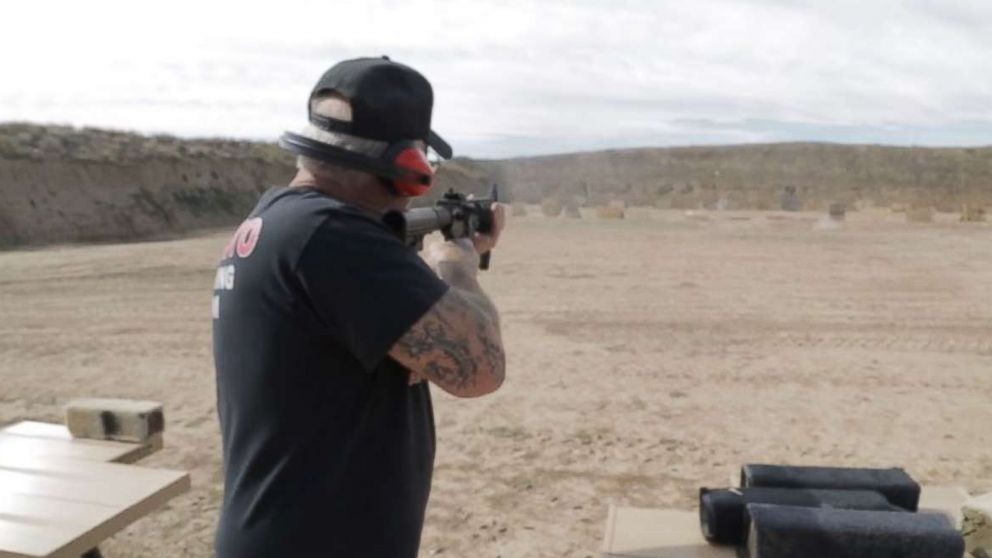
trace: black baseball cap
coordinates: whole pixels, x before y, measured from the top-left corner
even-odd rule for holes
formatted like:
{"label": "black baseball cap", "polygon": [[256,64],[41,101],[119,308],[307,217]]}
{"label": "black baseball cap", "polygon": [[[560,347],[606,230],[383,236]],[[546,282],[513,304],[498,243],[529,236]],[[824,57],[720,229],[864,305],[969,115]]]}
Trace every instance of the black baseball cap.
{"label": "black baseball cap", "polygon": [[308,116],[311,123],[327,131],[346,133],[357,137],[393,143],[402,140],[423,140],[443,158],[452,158],[451,146],[430,128],[433,100],[433,92],[430,83],[418,71],[384,57],[378,58],[361,58],[343,61],[335,65],[325,72],[311,92],[310,99],[319,94],[333,92],[341,95],[350,101],[353,121],[349,122],[311,113],[308,100]]}

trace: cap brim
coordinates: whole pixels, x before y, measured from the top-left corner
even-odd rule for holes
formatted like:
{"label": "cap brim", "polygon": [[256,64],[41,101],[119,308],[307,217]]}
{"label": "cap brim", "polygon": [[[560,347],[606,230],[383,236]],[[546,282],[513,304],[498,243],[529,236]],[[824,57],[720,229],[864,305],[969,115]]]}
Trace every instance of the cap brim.
{"label": "cap brim", "polygon": [[429,146],[440,156],[445,159],[450,159],[453,155],[453,151],[450,145],[431,129],[427,141]]}

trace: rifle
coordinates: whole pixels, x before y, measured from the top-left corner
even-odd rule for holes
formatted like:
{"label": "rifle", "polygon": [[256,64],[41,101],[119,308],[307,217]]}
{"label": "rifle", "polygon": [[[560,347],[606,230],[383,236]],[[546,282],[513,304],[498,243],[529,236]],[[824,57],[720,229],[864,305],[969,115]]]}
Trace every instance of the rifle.
{"label": "rifle", "polygon": [[[409,247],[419,250],[423,249],[423,240],[426,235],[439,230],[446,240],[452,240],[466,238],[471,240],[476,232],[486,234],[491,231],[494,223],[492,206],[499,198],[498,185],[494,183],[491,188],[490,197],[482,199],[471,199],[464,194],[449,189],[433,207],[415,208],[403,212],[395,211],[387,212],[382,219],[384,224],[388,227]],[[481,254],[479,268],[486,271],[489,267],[491,253]]]}

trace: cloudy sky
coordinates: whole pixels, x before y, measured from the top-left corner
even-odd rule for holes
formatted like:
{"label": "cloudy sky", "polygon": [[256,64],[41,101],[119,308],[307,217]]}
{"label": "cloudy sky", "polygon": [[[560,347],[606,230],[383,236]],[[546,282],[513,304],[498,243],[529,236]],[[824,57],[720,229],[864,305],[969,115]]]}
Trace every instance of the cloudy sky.
{"label": "cloudy sky", "polygon": [[546,0],[542,1],[336,0],[115,2],[96,0],[36,0],[5,3],[0,30],[0,119],[108,127],[182,135],[274,139],[282,130],[299,128],[305,118],[305,99],[316,78],[335,61],[354,56],[387,54],[422,71],[435,87],[434,127],[464,156],[497,157],[621,147],[804,140],[925,145],[992,145],[992,0]]}

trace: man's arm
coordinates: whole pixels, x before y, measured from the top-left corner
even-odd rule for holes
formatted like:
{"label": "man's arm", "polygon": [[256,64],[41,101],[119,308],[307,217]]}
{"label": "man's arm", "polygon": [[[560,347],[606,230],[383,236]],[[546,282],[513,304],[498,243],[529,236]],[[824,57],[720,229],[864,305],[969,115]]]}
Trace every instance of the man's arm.
{"label": "man's arm", "polygon": [[400,338],[390,351],[390,356],[416,375],[427,378],[449,393],[461,397],[476,397],[490,393],[501,387],[505,374],[505,358],[502,343],[498,311],[478,284],[476,277],[480,253],[490,250],[495,244],[503,224],[502,208],[498,208],[496,234],[475,239],[475,247],[468,243],[448,242],[433,245],[425,252],[425,258],[438,275],[450,285],[448,292],[417,322]]}

